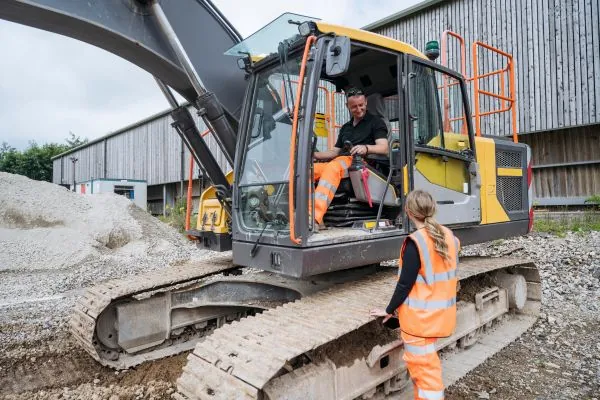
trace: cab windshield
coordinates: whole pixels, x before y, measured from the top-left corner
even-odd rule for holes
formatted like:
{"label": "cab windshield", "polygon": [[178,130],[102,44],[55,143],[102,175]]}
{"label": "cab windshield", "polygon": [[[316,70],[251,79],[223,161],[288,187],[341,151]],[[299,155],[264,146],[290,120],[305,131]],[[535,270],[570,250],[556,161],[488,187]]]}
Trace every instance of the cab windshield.
{"label": "cab windshield", "polygon": [[252,100],[252,105],[248,119],[245,144],[241,162],[241,169],[239,177],[239,189],[242,222],[247,229],[283,230],[289,228],[288,203],[290,163],[290,149],[292,126],[292,112],[295,99],[301,60],[300,55],[288,56],[285,61],[257,73]]}
{"label": "cab windshield", "polygon": [[278,65],[258,74],[253,103],[248,125],[249,129],[247,147],[245,152],[240,184],[247,185],[270,183],[276,183],[289,180],[289,152],[292,124],[291,112],[296,91],[300,64],[300,58],[292,58],[282,65]]}

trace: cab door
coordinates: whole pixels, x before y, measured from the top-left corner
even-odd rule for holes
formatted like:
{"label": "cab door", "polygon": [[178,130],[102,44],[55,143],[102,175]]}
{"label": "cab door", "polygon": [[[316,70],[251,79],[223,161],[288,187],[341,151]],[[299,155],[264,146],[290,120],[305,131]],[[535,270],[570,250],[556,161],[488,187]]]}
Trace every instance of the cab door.
{"label": "cab door", "polygon": [[434,63],[413,57],[408,58],[408,132],[412,150],[412,174],[413,188],[425,190],[431,194],[437,202],[438,210],[436,218],[440,223],[450,225],[463,225],[478,224],[481,219],[480,186],[479,166],[476,161],[474,140],[464,82],[457,74]]}

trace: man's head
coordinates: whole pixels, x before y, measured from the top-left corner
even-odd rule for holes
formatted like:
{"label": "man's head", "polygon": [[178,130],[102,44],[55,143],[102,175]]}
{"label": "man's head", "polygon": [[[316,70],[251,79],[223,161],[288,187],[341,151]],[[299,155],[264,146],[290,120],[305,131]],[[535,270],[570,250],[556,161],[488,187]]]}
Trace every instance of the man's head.
{"label": "man's head", "polygon": [[365,95],[360,89],[352,88],[346,92],[347,102],[347,106],[350,112],[355,119],[361,119],[365,116],[367,109],[367,101]]}

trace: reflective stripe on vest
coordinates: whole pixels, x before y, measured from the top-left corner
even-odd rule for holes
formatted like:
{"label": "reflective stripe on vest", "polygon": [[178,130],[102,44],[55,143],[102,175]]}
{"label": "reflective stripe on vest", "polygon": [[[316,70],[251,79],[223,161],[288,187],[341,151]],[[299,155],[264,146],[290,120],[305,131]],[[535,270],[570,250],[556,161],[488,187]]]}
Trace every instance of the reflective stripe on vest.
{"label": "reflective stripe on vest", "polygon": [[436,351],[435,345],[433,344],[434,343],[423,346],[417,346],[404,343],[404,348],[406,352],[417,355],[425,355],[435,353]]}
{"label": "reflective stripe on vest", "polygon": [[408,306],[416,309],[425,310],[433,310],[444,309],[452,306],[456,304],[456,296],[448,300],[434,300],[428,301],[416,299],[408,297],[404,303]]}
{"label": "reflective stripe on vest", "polygon": [[437,391],[425,390],[418,388],[418,396],[425,399],[432,400],[440,400],[444,399],[444,391]]}
{"label": "reflective stripe on vest", "polygon": [[[425,271],[425,280],[427,284],[433,284],[433,267],[431,261],[430,256],[428,251],[420,251],[423,253],[422,255],[425,265],[421,267],[423,267]],[[422,231],[416,231],[413,236],[417,239],[417,244],[419,249],[425,250],[428,248],[424,237]]]}
{"label": "reflective stripe on vest", "polygon": [[[456,271],[455,269],[450,271],[439,273],[435,273],[433,276],[431,283],[435,283],[445,281],[452,279],[456,277]],[[427,283],[424,278],[420,275],[418,275],[417,278],[417,282],[423,283]]]}

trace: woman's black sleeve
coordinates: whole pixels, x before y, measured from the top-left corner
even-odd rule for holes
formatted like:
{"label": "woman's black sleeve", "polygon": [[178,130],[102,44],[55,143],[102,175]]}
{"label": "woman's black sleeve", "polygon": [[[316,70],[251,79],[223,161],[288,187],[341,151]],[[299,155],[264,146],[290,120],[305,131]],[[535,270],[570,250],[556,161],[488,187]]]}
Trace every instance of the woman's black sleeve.
{"label": "woman's black sleeve", "polygon": [[420,267],[420,260],[418,250],[413,241],[408,237],[402,261],[402,270],[393,295],[386,309],[387,314],[393,314],[396,309],[404,302],[413,286],[416,281]]}

